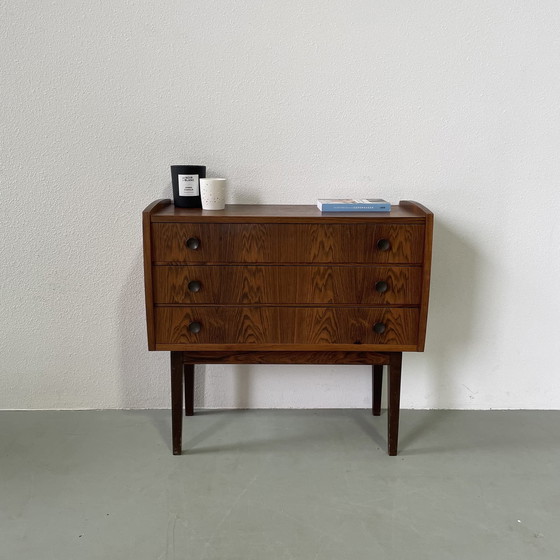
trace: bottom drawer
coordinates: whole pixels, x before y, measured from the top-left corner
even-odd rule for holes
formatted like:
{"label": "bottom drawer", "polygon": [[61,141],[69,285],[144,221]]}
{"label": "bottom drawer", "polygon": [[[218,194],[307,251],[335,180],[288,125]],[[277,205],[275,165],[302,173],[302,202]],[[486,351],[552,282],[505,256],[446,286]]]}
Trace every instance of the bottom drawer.
{"label": "bottom drawer", "polygon": [[419,313],[417,308],[389,308],[355,307],[345,308],[323,307],[223,307],[157,307],[155,311],[156,345],[161,350],[167,345],[207,346],[212,345],[236,345],[267,346],[274,345],[307,347],[333,345],[387,345],[395,352],[401,345],[403,350],[411,350],[417,343]]}

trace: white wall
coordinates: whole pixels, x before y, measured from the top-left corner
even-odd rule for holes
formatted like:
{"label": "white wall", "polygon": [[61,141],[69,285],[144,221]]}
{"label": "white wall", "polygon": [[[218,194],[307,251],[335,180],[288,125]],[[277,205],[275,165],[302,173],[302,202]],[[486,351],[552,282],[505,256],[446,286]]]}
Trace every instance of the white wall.
{"label": "white wall", "polygon": [[[556,2],[487,0],[406,2],[333,0],[147,1],[7,0],[0,5],[1,121],[1,265],[0,408],[168,407],[168,354],[146,351],[141,258],[141,210],[154,199],[171,195],[169,165],[176,163],[207,164],[210,174],[230,178],[230,202],[314,204],[317,197],[378,196],[391,200],[417,199],[436,213],[432,292],[426,353],[405,355],[402,406],[423,408],[557,408],[560,402],[559,191],[560,177],[560,9]],[[209,407],[366,407],[370,401],[369,367],[290,366],[207,366],[198,380],[198,405]]]}

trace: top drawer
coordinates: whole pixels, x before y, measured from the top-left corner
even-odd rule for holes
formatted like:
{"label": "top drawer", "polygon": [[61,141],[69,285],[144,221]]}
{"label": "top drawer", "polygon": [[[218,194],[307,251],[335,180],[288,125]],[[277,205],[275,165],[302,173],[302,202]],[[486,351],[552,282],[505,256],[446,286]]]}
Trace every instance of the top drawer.
{"label": "top drawer", "polygon": [[253,224],[168,223],[152,223],[152,259],[154,263],[306,263],[421,263],[423,258],[424,226],[407,224]]}

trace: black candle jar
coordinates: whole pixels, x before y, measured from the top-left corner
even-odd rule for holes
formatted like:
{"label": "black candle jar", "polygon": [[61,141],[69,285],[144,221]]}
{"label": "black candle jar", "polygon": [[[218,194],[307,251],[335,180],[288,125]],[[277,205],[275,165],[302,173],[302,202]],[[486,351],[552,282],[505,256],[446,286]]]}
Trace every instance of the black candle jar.
{"label": "black candle jar", "polygon": [[195,208],[201,208],[200,186],[199,181],[200,178],[205,178],[206,174],[206,166],[174,165],[171,169],[174,205],[178,207]]}

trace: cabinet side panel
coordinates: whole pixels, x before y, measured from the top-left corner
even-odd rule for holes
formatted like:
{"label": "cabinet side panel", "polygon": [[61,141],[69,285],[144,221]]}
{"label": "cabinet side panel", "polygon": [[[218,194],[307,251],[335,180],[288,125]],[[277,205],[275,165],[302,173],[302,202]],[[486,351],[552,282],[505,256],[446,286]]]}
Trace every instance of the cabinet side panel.
{"label": "cabinet side panel", "polygon": [[418,351],[424,351],[426,334],[428,310],[430,286],[432,251],[433,225],[433,214],[429,212],[426,216],[424,247],[423,268],[422,279],[421,304],[420,309],[418,331]]}
{"label": "cabinet side panel", "polygon": [[152,203],[143,211],[142,218],[143,240],[143,254],[144,276],[145,298],[147,328],[148,346],[148,350],[155,350],[156,341],[155,334],[153,299],[152,259],[152,243],[151,220],[152,214],[172,203],[169,199],[160,199]]}

